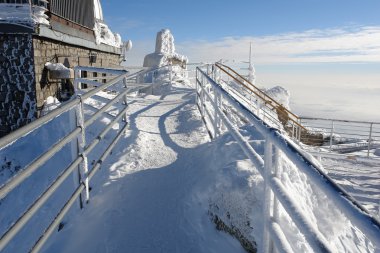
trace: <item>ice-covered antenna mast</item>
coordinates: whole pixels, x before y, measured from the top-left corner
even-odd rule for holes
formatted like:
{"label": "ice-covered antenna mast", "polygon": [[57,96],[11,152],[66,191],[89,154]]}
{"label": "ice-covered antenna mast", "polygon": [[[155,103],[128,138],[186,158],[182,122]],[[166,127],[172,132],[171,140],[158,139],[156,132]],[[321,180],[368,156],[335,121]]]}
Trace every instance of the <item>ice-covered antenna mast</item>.
{"label": "ice-covered antenna mast", "polygon": [[249,58],[249,63],[250,67],[251,65],[252,61],[251,63],[252,49],[252,42],[250,42]]}
{"label": "ice-covered antenna mast", "polygon": [[252,42],[250,42],[249,59],[249,66],[248,68],[249,72],[248,81],[254,85],[255,85],[255,81],[256,77],[255,75],[255,71],[252,61]]}

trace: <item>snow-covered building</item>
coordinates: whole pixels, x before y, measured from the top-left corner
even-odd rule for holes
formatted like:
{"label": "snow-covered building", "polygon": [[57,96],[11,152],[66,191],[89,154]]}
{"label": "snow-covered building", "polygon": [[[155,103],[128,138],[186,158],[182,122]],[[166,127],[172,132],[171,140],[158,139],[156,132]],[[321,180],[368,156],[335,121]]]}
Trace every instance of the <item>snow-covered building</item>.
{"label": "snow-covered building", "polygon": [[104,21],[100,0],[0,0],[0,137],[26,124],[39,116],[46,98],[52,96],[61,99],[61,94],[71,89],[71,79],[50,78],[49,71],[46,67],[46,63],[56,64],[61,63],[67,68],[72,68],[78,65],[104,67],[112,67],[120,65],[123,44],[120,35],[112,32]]}
{"label": "snow-covered building", "polygon": [[146,67],[159,67],[171,64],[174,65],[179,65],[185,67],[188,61],[187,57],[179,54],[175,52],[174,38],[169,29],[163,29],[157,33],[156,39],[155,52],[145,56],[143,66]]}

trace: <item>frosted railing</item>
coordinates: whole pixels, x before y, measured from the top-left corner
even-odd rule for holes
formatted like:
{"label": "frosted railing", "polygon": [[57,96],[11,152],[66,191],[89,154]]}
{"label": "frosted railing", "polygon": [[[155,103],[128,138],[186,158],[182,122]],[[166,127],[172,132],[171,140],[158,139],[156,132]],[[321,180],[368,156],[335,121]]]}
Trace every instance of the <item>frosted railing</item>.
{"label": "frosted railing", "polygon": [[[289,193],[280,178],[279,156],[280,152],[294,164],[298,170],[304,173],[314,185],[320,189],[354,225],[360,229],[372,242],[375,246],[380,247],[380,222],[375,218],[330,178],[314,162],[304,155],[300,148],[276,128],[271,127],[256,115],[248,108],[237,100],[226,90],[205,72],[197,67],[196,82],[197,104],[207,128],[212,138],[218,137],[222,126],[226,127],[238,143],[244,152],[264,178],[265,192],[264,223],[263,240],[262,245],[265,252],[271,252],[274,245],[278,252],[293,252],[286,235],[279,224],[279,205],[280,203],[315,252],[333,252],[327,240],[320,231],[316,229],[312,222],[298,206]],[[265,139],[264,160],[253,147],[241,134],[231,120],[227,112],[226,107],[231,107],[260,132]]]}

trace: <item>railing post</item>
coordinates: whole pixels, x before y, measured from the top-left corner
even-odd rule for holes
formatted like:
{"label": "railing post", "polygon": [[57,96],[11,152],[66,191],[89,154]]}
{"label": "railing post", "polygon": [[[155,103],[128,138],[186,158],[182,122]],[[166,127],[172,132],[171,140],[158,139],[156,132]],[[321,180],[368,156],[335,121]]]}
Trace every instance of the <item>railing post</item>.
{"label": "railing post", "polygon": [[260,116],[261,104],[259,100],[256,101],[257,105],[257,117],[260,118]]}
{"label": "railing post", "polygon": [[[223,102],[222,98],[223,98],[222,94],[218,91],[216,93],[217,99],[217,103],[218,101],[217,105],[221,112],[222,114],[223,112]],[[218,115],[218,123],[219,135],[221,135],[223,128],[223,123],[222,116],[220,115]]]}
{"label": "railing post", "polygon": [[[214,108],[214,118],[213,122],[214,132],[214,137],[215,139],[218,135],[218,117],[217,108]],[[218,107],[218,100],[216,92],[217,94],[217,92],[214,86],[212,86],[214,98],[214,103],[215,107]]]}
{"label": "railing post", "polygon": [[81,70],[79,68],[75,68],[74,73],[74,88],[76,91],[83,88],[82,87],[82,86],[80,82],[78,82],[78,79],[81,78]]}
{"label": "railing post", "polygon": [[332,120],[331,128],[330,139],[330,152],[332,149],[333,140],[334,128],[334,121]]}
{"label": "railing post", "polygon": [[263,249],[263,253],[270,253],[272,248],[271,241],[267,227],[267,226],[271,219],[271,213],[272,195],[273,195],[271,190],[269,181],[272,175],[272,164],[273,160],[272,154],[273,156],[272,144],[267,136],[265,143],[264,158],[264,201],[263,212],[264,216],[263,223],[263,243],[262,241]]}
{"label": "railing post", "polygon": [[[281,180],[281,177],[282,169],[280,165],[280,153],[281,153],[280,149],[279,149],[273,145],[273,160],[274,158],[273,165],[273,175],[277,178]],[[280,219],[279,207],[280,203],[278,199],[274,193],[273,195],[273,216],[272,220],[277,223],[279,223]],[[269,252],[276,252],[272,239],[269,246]],[[271,220],[272,219],[267,219],[268,225]]]}
{"label": "railing post", "polygon": [[76,110],[77,125],[81,128],[81,135],[78,139],[78,147],[79,155],[83,156],[83,161],[81,165],[80,164],[81,170],[81,171],[80,175],[83,181],[84,178],[85,189],[85,193],[86,201],[87,203],[89,200],[89,189],[88,168],[88,162],[87,155],[84,151],[84,149],[86,145],[85,128],[84,121],[84,116],[83,101],[81,98]]}
{"label": "railing post", "polygon": [[297,138],[298,142],[301,142],[301,138],[302,130],[301,126],[298,126],[298,137]]}
{"label": "railing post", "polygon": [[[302,120],[300,117],[297,122],[298,122],[299,126],[298,124],[299,131],[299,135],[298,140],[299,144],[301,141],[302,129],[301,125],[302,127]],[[294,125],[294,122],[293,123]]]}
{"label": "railing post", "polygon": [[157,75],[155,70],[154,72],[153,70],[152,77],[151,91],[151,95],[154,95],[154,90],[156,75]]}
{"label": "railing post", "polygon": [[[71,154],[73,162],[78,156],[79,152],[79,142],[78,144],[79,137],[75,138],[71,141]],[[71,127],[74,129],[78,127],[77,114],[77,108],[70,110],[69,115],[69,119]],[[73,171],[73,180],[75,189],[81,184],[80,171],[80,166],[78,166],[78,169]],[[82,195],[80,193],[78,200],[79,208],[82,209],[83,207]]]}
{"label": "railing post", "polygon": [[295,125],[293,121],[292,126],[292,138],[295,139]]}
{"label": "railing post", "polygon": [[170,86],[172,83],[172,78],[173,74],[172,71],[172,64],[169,65],[170,77],[169,75],[170,81]]}
{"label": "railing post", "polygon": [[[280,164],[280,149],[274,147],[274,167],[273,165],[274,171],[274,176],[280,179],[281,179],[281,174],[282,172]],[[277,198],[275,197],[274,196],[273,214],[273,218],[277,223],[279,220],[279,211],[278,206],[279,208],[279,202]]]}
{"label": "railing post", "polygon": [[201,116],[204,118],[205,117],[204,112],[204,91],[205,93],[204,84],[204,79],[203,75],[201,76],[200,87],[201,87],[200,92],[200,108]]}
{"label": "railing post", "polygon": [[372,139],[373,124],[372,122],[370,125],[370,129],[368,143],[367,157],[369,157],[370,151],[370,147]]}
{"label": "railing post", "polygon": [[198,106],[199,102],[199,97],[198,84],[198,80],[199,82],[198,77],[198,68],[196,68],[195,75],[195,81],[196,97],[196,103]]}
{"label": "railing post", "polygon": [[[125,94],[123,98],[123,104],[126,106],[124,107],[128,107],[127,94]],[[123,84],[125,89],[127,89],[127,79],[125,76],[123,79]],[[124,114],[126,115],[124,115],[122,120],[125,122],[127,122],[127,113]]]}

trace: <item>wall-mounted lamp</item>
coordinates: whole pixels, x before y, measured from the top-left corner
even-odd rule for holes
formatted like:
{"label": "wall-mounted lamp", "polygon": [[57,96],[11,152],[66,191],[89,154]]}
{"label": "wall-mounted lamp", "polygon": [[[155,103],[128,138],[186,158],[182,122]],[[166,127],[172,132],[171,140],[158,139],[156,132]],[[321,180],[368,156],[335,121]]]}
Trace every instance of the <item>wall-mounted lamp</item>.
{"label": "wall-mounted lamp", "polygon": [[97,53],[95,52],[91,52],[89,55],[89,62],[92,63],[96,63],[97,57]]}

